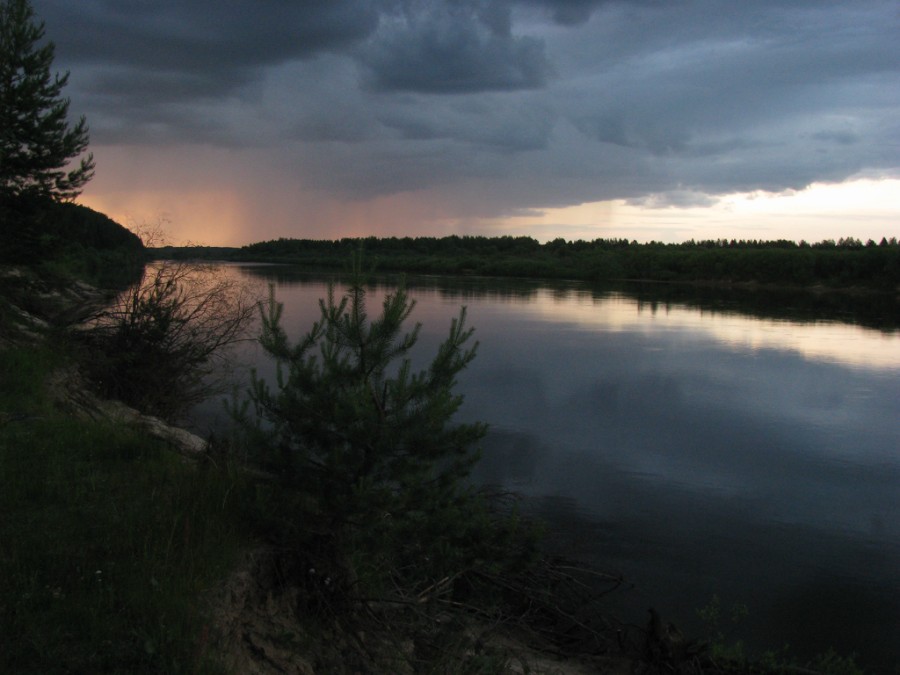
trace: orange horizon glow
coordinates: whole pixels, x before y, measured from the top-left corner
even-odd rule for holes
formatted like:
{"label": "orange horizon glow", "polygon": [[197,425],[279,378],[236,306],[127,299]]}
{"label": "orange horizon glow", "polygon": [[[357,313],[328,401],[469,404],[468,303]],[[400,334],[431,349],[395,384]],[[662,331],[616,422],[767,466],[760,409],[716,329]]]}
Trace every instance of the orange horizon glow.
{"label": "orange horizon glow", "polygon": [[224,150],[205,149],[191,155],[190,163],[178,162],[176,150],[154,152],[139,162],[125,149],[111,148],[102,153],[108,170],[98,175],[78,201],[105,214],[133,231],[160,230],[166,243],[173,245],[239,246],[277,238],[334,239],[359,237],[476,235],[493,236],[529,236],[544,242],[560,237],[567,240],[609,238],[677,243],[692,239],[785,240],[814,242],[851,236],[863,240],[900,235],[900,180],[862,178],[838,184],[815,184],[804,190],[783,194],[739,193],[722,196],[711,206],[658,208],[613,200],[529,211],[527,215],[478,217],[478,204],[452,204],[445,195],[429,191],[400,193],[363,200],[340,200],[297,185],[286,185],[282,176],[267,183],[246,167],[234,168],[235,160]]}

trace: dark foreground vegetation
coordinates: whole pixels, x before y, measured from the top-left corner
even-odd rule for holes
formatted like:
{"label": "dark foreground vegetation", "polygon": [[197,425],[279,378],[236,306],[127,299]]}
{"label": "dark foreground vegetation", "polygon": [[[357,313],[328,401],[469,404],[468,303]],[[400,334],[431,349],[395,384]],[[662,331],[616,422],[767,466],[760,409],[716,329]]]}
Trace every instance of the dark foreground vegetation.
{"label": "dark foreground vegetation", "polygon": [[69,673],[141,673],[218,672],[209,665],[206,593],[233,568],[249,531],[246,510],[235,494],[236,482],[225,472],[203,472],[201,467],[188,466],[161,443],[109,420],[81,420],[59,409],[47,386],[57,369],[71,367],[71,355],[58,347],[15,346],[0,351],[0,592],[0,672],[28,674]]}
{"label": "dark foreground vegetation", "polygon": [[626,240],[603,239],[569,242],[560,238],[543,244],[529,237],[452,236],[441,238],[376,238],[329,240],[282,239],[251,244],[239,249],[193,247],[156,249],[153,254],[159,257],[208,258],[252,262],[290,263],[320,268],[341,268],[351,253],[361,247],[380,270],[425,274],[477,275],[551,279],[577,279],[596,282],[616,280],[794,286],[820,286],[830,288],[859,288],[895,291],[900,284],[900,246],[895,238],[864,242],[851,238],[812,244],[787,241],[751,241],[719,240],[671,244],[630,242]]}

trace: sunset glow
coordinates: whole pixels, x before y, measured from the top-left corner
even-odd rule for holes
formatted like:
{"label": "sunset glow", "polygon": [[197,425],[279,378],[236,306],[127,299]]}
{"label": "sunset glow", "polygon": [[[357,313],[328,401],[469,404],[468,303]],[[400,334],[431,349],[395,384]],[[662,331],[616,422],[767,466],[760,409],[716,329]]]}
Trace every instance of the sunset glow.
{"label": "sunset glow", "polygon": [[336,239],[346,237],[385,236],[443,236],[454,234],[530,236],[543,242],[559,237],[570,240],[607,238],[677,243],[689,240],[728,239],[786,239],[811,242],[849,237],[865,240],[896,236],[900,228],[900,180],[859,180],[834,185],[816,184],[805,190],[783,194],[751,193],[725,195],[714,206],[649,208],[616,200],[552,209],[524,216],[458,219],[440,211],[427,195],[402,194],[362,202],[322,200],[300,193],[249,195],[235,187],[232,191],[189,188],[133,192],[128,190],[103,192],[101,179],[79,201],[106,214],[135,231],[162,230],[168,243],[238,246],[270,238],[287,237]]}

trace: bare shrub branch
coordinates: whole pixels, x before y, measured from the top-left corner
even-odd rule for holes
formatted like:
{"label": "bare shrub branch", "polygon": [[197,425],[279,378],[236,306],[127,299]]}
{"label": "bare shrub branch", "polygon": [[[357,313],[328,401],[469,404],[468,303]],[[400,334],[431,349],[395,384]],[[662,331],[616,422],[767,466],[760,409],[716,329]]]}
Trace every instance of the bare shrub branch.
{"label": "bare shrub branch", "polygon": [[90,320],[82,336],[92,350],[87,359],[87,374],[104,395],[121,400],[145,412],[169,419],[176,418],[192,405],[216,392],[214,372],[226,370],[229,346],[248,338],[255,315],[257,300],[247,288],[223,273],[221,267],[177,262],[159,262],[148,266],[141,281],[119,296],[113,304]]}

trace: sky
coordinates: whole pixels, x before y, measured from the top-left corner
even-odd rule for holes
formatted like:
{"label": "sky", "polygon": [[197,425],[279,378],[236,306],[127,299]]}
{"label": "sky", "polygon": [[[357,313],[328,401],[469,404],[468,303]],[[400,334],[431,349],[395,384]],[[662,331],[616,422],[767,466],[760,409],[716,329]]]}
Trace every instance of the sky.
{"label": "sky", "polygon": [[57,50],[54,68],[69,73],[70,116],[86,115],[98,171],[79,200],[134,229],[160,231],[169,244],[238,245],[281,237],[325,239],[362,236],[527,235],[543,241],[607,238],[677,242],[693,239],[862,239],[900,236],[900,3],[893,0],[81,0],[31,0]]}

